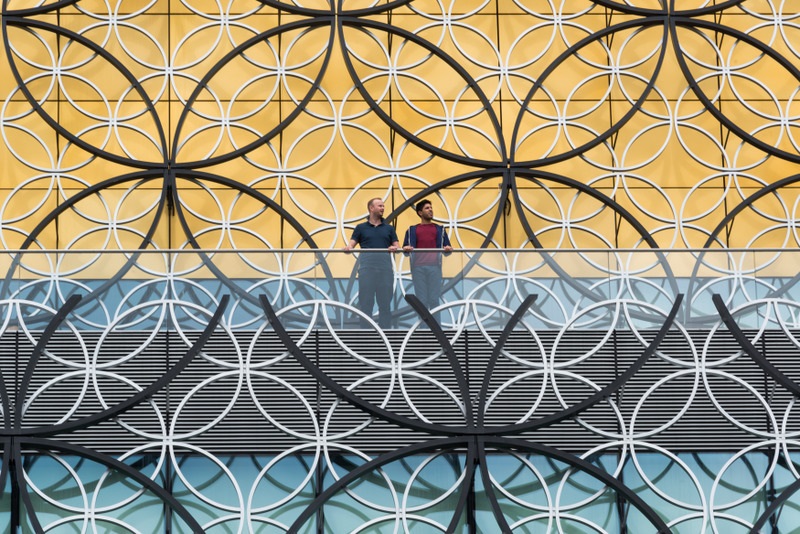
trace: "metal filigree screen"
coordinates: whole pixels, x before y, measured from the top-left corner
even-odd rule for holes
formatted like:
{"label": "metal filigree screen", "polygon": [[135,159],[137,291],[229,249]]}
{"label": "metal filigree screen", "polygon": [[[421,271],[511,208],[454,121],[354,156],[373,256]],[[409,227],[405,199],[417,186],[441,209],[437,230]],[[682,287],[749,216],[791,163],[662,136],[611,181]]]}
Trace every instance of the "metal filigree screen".
{"label": "metal filigree screen", "polygon": [[[4,54],[0,67],[0,212],[2,347],[3,525],[28,531],[322,532],[473,531],[677,532],[790,531],[799,522],[795,396],[800,395],[797,332],[797,248],[800,12],[788,1],[401,1],[46,1],[4,0],[2,14]],[[411,206],[428,197],[458,252],[445,260],[443,302],[434,314],[411,295],[408,259],[395,256],[391,330],[384,331],[356,307],[355,256],[339,253],[374,196],[387,202],[387,221],[401,230],[418,220]]]}

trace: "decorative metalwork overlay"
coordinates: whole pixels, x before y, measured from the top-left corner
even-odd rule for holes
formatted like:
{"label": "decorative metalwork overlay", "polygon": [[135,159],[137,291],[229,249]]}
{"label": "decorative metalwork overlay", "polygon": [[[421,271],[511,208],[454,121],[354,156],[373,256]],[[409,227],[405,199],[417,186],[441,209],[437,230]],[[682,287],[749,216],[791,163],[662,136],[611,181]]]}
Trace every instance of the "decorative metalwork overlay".
{"label": "decorative metalwork overlay", "polygon": [[[797,523],[795,396],[796,263],[777,253],[713,257],[707,249],[796,247],[799,16],[789,2],[451,2],[263,2],[4,2],[0,126],[0,242],[5,250],[95,250],[96,254],[9,254],[2,295],[3,388],[3,459],[0,486],[7,489],[7,525],[43,532],[64,528],[199,531],[531,531],[555,530],[708,532],[783,528]],[[396,261],[395,322],[405,333],[346,336],[354,314],[350,261],[335,253],[374,196],[387,200],[389,221],[402,227],[415,221],[410,205],[429,197],[458,249],[474,249],[449,274],[441,325],[407,291],[405,260]],[[639,262],[597,262],[588,253],[571,265],[532,250],[618,249],[697,250],[675,261],[658,252]],[[698,421],[725,426],[717,441],[697,440]],[[542,431],[552,428],[588,445],[578,452]],[[110,252],[146,250],[196,249],[185,256]],[[530,249],[532,254],[482,256],[478,249]],[[256,439],[231,440],[237,420]]]}
{"label": "decorative metalwork overlay", "polygon": [[338,247],[365,213],[366,200],[378,195],[387,201],[389,219],[404,225],[416,217],[408,207],[423,196],[436,199],[436,216],[448,225],[460,247],[620,248],[782,247],[798,245],[795,229],[797,141],[798,27],[789,3],[772,1],[566,2],[556,4],[517,0],[439,3],[431,1],[239,2],[224,4],[166,1],[136,4],[70,1],[32,3],[10,0],[3,3],[4,57],[1,120],[3,173],[0,239],[5,248],[252,248]]}
{"label": "decorative metalwork overlay", "polygon": [[[793,412],[800,385],[797,278],[749,268],[770,256],[776,265],[796,263],[796,254],[784,251],[645,251],[613,252],[458,251],[445,260],[457,264],[439,307],[429,310],[406,288],[401,255],[396,258],[398,277],[392,329],[384,330],[352,304],[353,286],[322,267],[334,262],[353,262],[352,254],[290,251],[249,252],[9,252],[0,305],[0,396],[3,418],[0,523],[39,533],[64,529],[205,532],[444,531],[749,532],[790,530],[797,521],[799,427]],[[60,275],[72,269],[88,274],[98,260],[118,275],[110,279]],[[297,255],[311,256],[300,264],[318,262],[317,277],[287,271]],[[273,262],[272,273],[257,269]]]}

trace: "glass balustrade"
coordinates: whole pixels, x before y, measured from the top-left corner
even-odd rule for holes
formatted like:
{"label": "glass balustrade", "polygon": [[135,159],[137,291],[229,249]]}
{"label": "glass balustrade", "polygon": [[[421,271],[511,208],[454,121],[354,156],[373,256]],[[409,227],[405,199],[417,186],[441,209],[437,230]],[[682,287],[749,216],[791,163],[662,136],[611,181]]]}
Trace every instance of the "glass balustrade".
{"label": "glass balustrade", "polygon": [[[521,322],[532,329],[590,328],[625,328],[625,324],[655,325],[682,296],[675,321],[688,328],[710,327],[720,319],[715,294],[743,326],[760,327],[767,306],[775,309],[766,324],[793,325],[797,315],[792,303],[800,299],[796,272],[800,251],[761,250],[691,251],[632,250],[628,251],[461,250],[445,255],[437,251],[416,250],[410,254],[368,250],[346,253],[340,250],[243,250],[237,251],[2,252],[4,278],[0,290],[2,301],[16,305],[6,313],[9,320],[33,327],[73,296],[81,297],[69,319],[78,329],[107,328],[112,321],[148,328],[161,317],[149,308],[163,305],[183,311],[174,317],[190,328],[204,326],[203,311],[213,310],[225,294],[231,300],[223,318],[231,328],[256,328],[265,315],[260,300],[265,297],[286,329],[324,328],[329,330],[381,328],[377,301],[370,307],[361,304],[361,287],[382,276],[391,283],[389,312],[382,329],[408,331],[429,327],[425,309],[443,330],[476,329],[501,329],[523,305]],[[433,257],[429,270],[442,275],[438,298],[414,277],[411,266],[414,255]],[[369,257],[387,257],[390,275],[362,268]]]}

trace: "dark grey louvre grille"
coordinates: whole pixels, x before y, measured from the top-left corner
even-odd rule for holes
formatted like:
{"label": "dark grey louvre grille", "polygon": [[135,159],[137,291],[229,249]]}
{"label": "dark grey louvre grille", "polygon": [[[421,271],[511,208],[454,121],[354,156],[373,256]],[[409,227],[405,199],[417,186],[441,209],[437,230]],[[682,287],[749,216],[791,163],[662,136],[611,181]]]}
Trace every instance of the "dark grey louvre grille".
{"label": "dark grey louvre grille", "polygon": [[[173,423],[180,441],[217,453],[274,453],[311,442],[288,434],[259,412],[259,404],[274,420],[308,436],[314,435],[313,419],[321,426],[336,399],[290,356],[260,369],[258,365],[285,352],[276,335],[263,333],[250,354],[252,394],[246,386],[246,375],[229,336],[215,333],[203,353],[228,364],[222,365],[197,356],[185,371],[151,399],[156,408],[144,403],[120,418],[126,424],[153,435],[161,434],[158,413],[168,428]],[[758,438],[729,421],[722,412],[754,431],[771,431],[771,425],[765,409],[729,376],[743,380],[768,401],[770,411],[780,418],[792,397],[743,354],[720,367],[713,363],[739,352],[735,341],[723,331],[707,341],[708,331],[691,332],[692,344],[670,333],[660,350],[684,366],[653,356],[612,398],[625,425],[634,420],[634,433],[664,427],[644,441],[676,451],[738,450],[751,444]],[[103,341],[100,361],[110,361],[130,352],[133,347],[144,347],[131,362],[115,367],[112,371],[145,388],[185,354],[186,344],[174,333],[161,332],[147,343],[148,334],[127,332]],[[567,451],[579,452],[616,441],[609,435],[619,432],[620,420],[606,402],[599,404],[579,416],[518,436]],[[603,387],[633,364],[642,353],[643,344],[628,331],[618,331],[586,361],[570,366],[568,370]],[[48,386],[26,414],[25,426],[52,424],[58,415],[77,402],[79,407],[71,419],[96,413],[102,408],[92,388],[81,399],[82,377]],[[327,332],[318,331],[302,344],[303,351],[327,374],[345,386],[376,370],[352,357]],[[404,429],[392,423],[373,421],[362,431],[335,442],[367,452],[382,452],[440,436]],[[124,452],[157,441],[134,434],[117,421],[108,421],[58,438],[108,453]],[[453,345],[473,400],[479,395],[493,347],[479,332],[464,332]],[[527,409],[541,386],[541,378],[534,377],[508,389],[492,406],[488,414],[490,424],[514,422]],[[419,409],[434,422],[454,427],[464,422],[454,403],[443,402],[423,380],[410,380],[407,391]],[[33,346],[12,331],[0,338],[0,355],[5,383],[18,386]],[[758,347],[786,375],[800,379],[800,355],[781,332],[768,332]],[[395,354],[408,364],[429,356],[438,349],[431,333],[416,333],[400,354],[405,332],[387,332]],[[570,361],[601,342],[605,332],[574,331],[558,339],[557,362]],[[337,332],[346,346],[375,361],[388,364],[390,360],[382,345],[358,331]],[[47,349],[60,358],[82,362],[85,357],[74,335],[57,333]],[[442,355],[418,371],[457,391],[456,376],[446,359]],[[490,391],[531,369],[501,357],[490,379]],[[541,363],[542,353],[533,349],[531,334],[516,332],[506,345],[509,353]],[[28,391],[34,391],[69,369],[44,357],[34,373]],[[352,428],[368,416],[345,404],[337,409],[329,427],[334,432]],[[99,380],[106,402],[120,402],[134,393],[134,389],[112,378]],[[571,405],[589,396],[592,391],[578,380],[559,379],[559,390]],[[388,379],[357,388],[360,395],[376,403],[382,400]],[[560,411],[552,390],[545,395],[533,419]],[[386,407],[390,412],[413,417],[408,405],[396,390]],[[243,358],[251,346],[253,333],[238,332],[236,336]],[[689,346],[705,350],[708,366],[696,368]],[[556,333],[538,332],[545,354],[550,356]],[[89,355],[98,343],[98,336],[83,332]],[[684,375],[654,387],[660,380],[685,370]],[[201,432],[180,440],[180,434],[208,426]],[[274,380],[281,379],[297,391],[295,396]],[[229,376],[201,385],[206,380],[227,372]],[[310,408],[304,408],[296,395],[303,396]],[[698,382],[694,397],[690,396],[695,378]]]}

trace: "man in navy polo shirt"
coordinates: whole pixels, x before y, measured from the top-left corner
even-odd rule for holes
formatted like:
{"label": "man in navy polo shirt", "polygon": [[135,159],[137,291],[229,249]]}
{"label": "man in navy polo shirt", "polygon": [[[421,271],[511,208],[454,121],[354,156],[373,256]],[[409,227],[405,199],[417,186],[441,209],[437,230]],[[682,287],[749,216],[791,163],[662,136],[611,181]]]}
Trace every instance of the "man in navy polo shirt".
{"label": "man in navy polo shirt", "polygon": [[[369,252],[361,254],[358,261],[359,290],[358,307],[366,316],[371,317],[375,301],[377,301],[380,328],[391,328],[391,302],[394,280],[392,254],[398,250],[399,241],[394,227],[385,223],[383,219],[384,203],[381,198],[373,198],[367,203],[368,219],[356,226],[345,251],[352,251],[358,244],[362,249],[382,249],[390,253]],[[366,326],[363,319],[362,326]]]}
{"label": "man in navy polo shirt", "polygon": [[[412,254],[410,261],[412,280],[415,295],[430,310],[438,306],[442,287],[442,253],[435,251],[420,251]],[[417,203],[416,211],[420,219],[420,223],[409,227],[405,234],[403,245],[403,250],[406,254],[410,253],[415,249],[440,249],[447,255],[453,250],[448,236],[443,227],[433,222],[433,208],[430,200],[424,199]],[[439,313],[433,315],[439,322]]]}

